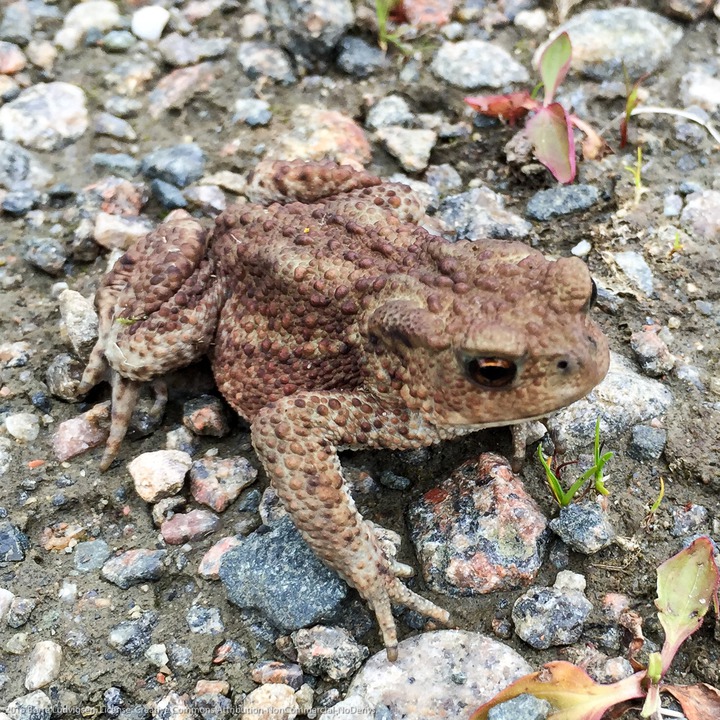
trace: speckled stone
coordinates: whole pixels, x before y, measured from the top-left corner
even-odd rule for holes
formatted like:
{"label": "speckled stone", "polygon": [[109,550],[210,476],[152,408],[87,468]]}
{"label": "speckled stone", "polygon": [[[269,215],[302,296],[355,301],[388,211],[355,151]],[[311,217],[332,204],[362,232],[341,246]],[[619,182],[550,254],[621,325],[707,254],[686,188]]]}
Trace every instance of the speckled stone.
{"label": "speckled stone", "polygon": [[242,491],[257,479],[257,471],[244,456],[224,459],[210,458],[204,458],[193,463],[190,471],[191,491],[196,501],[210,507],[217,512],[223,512],[239,495]]}
{"label": "speckled stone", "polygon": [[311,628],[298,630],[291,635],[297,655],[297,660],[306,673],[332,680],[339,680],[347,677],[356,671],[369,655],[368,648],[356,642],[346,629],[334,627],[316,626]]}
{"label": "speckled stone", "polygon": [[389,95],[379,100],[372,106],[367,115],[365,123],[368,128],[376,130],[383,127],[396,126],[404,126],[408,125],[414,121],[414,116],[407,102],[403,97],[396,95]]}
{"label": "speckled stone", "polygon": [[486,238],[509,239],[520,239],[526,237],[532,230],[531,223],[519,216],[505,209],[505,200],[489,188],[483,186],[455,195],[448,196],[442,201],[437,216],[456,232],[459,239],[477,240]]}
{"label": "speckled stone", "polygon": [[612,352],[610,366],[607,377],[586,397],[559,411],[553,418],[552,423],[557,432],[558,439],[568,453],[576,453],[592,445],[596,420],[599,416],[601,437],[604,441],[609,442],[622,435],[630,428],[637,424],[647,422],[662,415],[672,406],[674,399],[670,390],[658,381],[645,377],[637,372],[629,361]]}
{"label": "speckled stone", "polygon": [[303,671],[299,665],[292,663],[286,663],[275,661],[261,661],[254,666],[251,673],[253,681],[259,684],[277,683],[288,685],[295,690],[299,689],[303,683]]}
{"label": "speckled stone", "polygon": [[265,684],[249,693],[243,703],[243,713],[240,720],[294,720],[300,712],[300,708],[295,697],[295,691],[290,686],[282,684]]}
{"label": "speckled stone", "polygon": [[430,490],[410,508],[408,516],[412,539],[421,565],[424,579],[433,590],[453,595],[473,595],[517,588],[531,583],[541,566],[548,538],[547,521],[537,504],[525,491],[519,478],[513,474],[506,460],[498,455],[485,453],[477,460],[464,463],[441,485]]}
{"label": "speckled stone", "polygon": [[198,540],[208,536],[216,530],[220,522],[217,516],[205,510],[196,509],[186,513],[179,513],[164,522],[161,527],[161,533],[166,543],[173,545],[180,545],[186,542]]}
{"label": "speckled stone", "polygon": [[643,9],[627,7],[615,7],[608,9],[591,9],[578,13],[556,28],[550,35],[547,42],[536,51],[536,58],[542,53],[546,45],[563,32],[569,33],[573,49],[571,67],[594,80],[614,78],[622,79],[623,66],[629,77],[636,78],[653,71],[671,58],[673,49],[684,33],[680,27],[659,15]]}
{"label": "speckled stone", "polygon": [[117,650],[122,654],[135,659],[140,659],[152,643],[152,633],[159,620],[158,614],[153,611],[146,611],[138,620],[124,621],[111,628],[108,638],[109,645]]}
{"label": "speckled stone", "polygon": [[68,460],[104,443],[108,437],[110,414],[110,402],[106,401],[95,406],[78,416],[62,422],[58,426],[52,437],[52,445],[55,456],[61,463]]}
{"label": "speckled stone", "polygon": [[216,79],[218,72],[216,65],[209,61],[186,67],[179,68],[164,76],[147,96],[148,114],[155,119],[160,118],[167,110],[183,108],[197,93],[206,92],[212,87]]}
{"label": "speckled stone", "polygon": [[229,426],[224,403],[220,398],[209,395],[203,395],[183,403],[183,423],[185,427],[200,436],[223,437],[229,433]]}
{"label": "speckled stone", "polygon": [[102,574],[103,578],[123,589],[149,581],[154,581],[160,579],[164,572],[164,561],[167,551],[162,550],[136,549],[124,552],[108,560],[102,567]]}
{"label": "speckled stone", "polygon": [[383,650],[368,660],[350,685],[346,699],[334,707],[330,715],[338,718],[347,717],[353,710],[360,717],[359,710],[369,708],[371,713],[379,706],[385,706],[389,714],[380,716],[392,720],[464,720],[470,711],[490,699],[510,683],[531,671],[529,664],[514,650],[492,639],[476,633],[454,630],[445,630],[425,633],[399,642],[397,662],[389,662]]}
{"label": "speckled stone", "polygon": [[586,554],[593,554],[612,543],[616,535],[607,515],[597,502],[591,501],[573,503],[560,509],[559,516],[550,521],[550,528],[569,546],[576,551]]}
{"label": "speckled stone", "polygon": [[101,569],[112,553],[111,549],[104,540],[99,539],[78,543],[74,550],[73,556],[75,569],[83,574]]}
{"label": "speckled stone", "polygon": [[155,151],[145,156],[142,160],[142,172],[149,178],[156,178],[180,187],[184,187],[202,177],[205,165],[205,154],[197,143],[183,143]]}
{"label": "speckled stone", "polygon": [[673,524],[671,531],[672,537],[686,537],[700,531],[701,527],[707,522],[708,514],[708,510],[704,506],[694,503],[690,503],[684,506],[677,506],[672,508]]}
{"label": "speckled stone", "polygon": [[7,708],[7,717],[13,720],[50,720],[53,714],[52,702],[42,690],[35,690],[29,694],[19,697],[8,703]]}
{"label": "speckled stone", "polygon": [[54,238],[40,237],[31,237],[26,240],[23,250],[23,258],[30,264],[54,277],[60,276],[63,272],[64,267],[67,260],[67,253],[63,244],[58,240]]}
{"label": "speckled stone", "polygon": [[[554,587],[533,587],[517,599],[511,612],[516,634],[535,649],[547,649],[552,646],[570,645],[580,639],[584,623],[592,609],[592,605],[584,594],[584,578],[568,571],[558,573]],[[574,578],[581,578],[583,582],[577,582]]]}
{"label": "speckled stone", "polygon": [[135,458],[128,466],[128,471],[133,479],[135,490],[145,502],[156,502],[160,499],[174,495],[182,488],[186,475],[192,464],[192,459],[188,454],[181,451],[171,450],[161,450],[153,452],[144,453]]}
{"label": "speckled stone", "polygon": [[663,452],[667,439],[667,430],[645,425],[638,425],[633,428],[632,437],[628,449],[628,456],[641,462],[658,460]]}
{"label": "speckled stone", "polygon": [[638,363],[646,375],[653,377],[660,377],[668,373],[674,368],[676,361],[675,357],[671,354],[662,336],[670,334],[660,325],[647,325],[632,333],[630,340],[630,344]]}
{"label": "speckled stone", "polygon": [[67,336],[74,350],[79,357],[87,358],[97,338],[98,325],[97,318],[92,302],[75,290],[65,289],[58,298],[60,313]]}
{"label": "speckled stone", "polygon": [[23,560],[26,552],[30,545],[28,537],[23,533],[14,525],[6,520],[0,520],[0,562],[18,562]]}
{"label": "speckled stone", "polygon": [[262,534],[254,533],[242,542],[240,546],[225,554],[220,570],[220,577],[227,590],[229,600],[240,607],[260,609],[280,630],[291,631],[312,624],[331,614],[347,594],[347,586],[335,573],[324,566],[302,539],[289,518],[285,517],[277,522],[270,531]]}
{"label": "speckled stone", "polygon": [[241,68],[251,80],[266,78],[285,85],[293,84],[296,79],[290,62],[285,52],[280,48],[262,41],[248,41],[240,43],[236,57]]}
{"label": "speckled stone", "polygon": [[558,185],[552,188],[535,193],[527,204],[527,215],[535,220],[544,221],[581,211],[591,207],[599,200],[599,193],[596,187],[582,184]]}

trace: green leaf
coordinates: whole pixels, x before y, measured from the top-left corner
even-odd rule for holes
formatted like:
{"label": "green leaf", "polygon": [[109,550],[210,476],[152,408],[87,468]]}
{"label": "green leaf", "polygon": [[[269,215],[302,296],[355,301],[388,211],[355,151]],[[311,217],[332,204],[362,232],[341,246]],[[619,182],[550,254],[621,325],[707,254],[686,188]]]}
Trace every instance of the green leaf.
{"label": "green leaf", "polygon": [[526,132],[533,146],[535,155],[540,162],[547,167],[556,179],[562,183],[571,183],[576,175],[576,164],[574,138],[571,122],[564,108],[557,102],[540,109],[526,124]]}
{"label": "green leaf", "polygon": [[570,663],[561,660],[544,665],[542,670],[519,679],[482,706],[472,715],[471,720],[487,720],[490,708],[524,693],[529,693],[538,698],[547,700],[553,709],[547,720],[601,720],[607,709],[619,703],[644,696],[645,692],[641,683],[646,673],[641,672],[611,685],[601,685],[592,680],[585,671]]}
{"label": "green leaf", "polygon": [[713,602],[717,605],[717,595],[720,573],[714,558],[714,547],[709,537],[704,536],[697,539],[688,547],[666,561],[658,568],[657,579],[657,587],[658,597],[655,602],[658,611],[658,617],[665,632],[665,640],[662,650],[662,674],[666,673],[680,645],[702,625],[703,619]]}
{"label": "green leaf", "polygon": [[544,105],[552,104],[556,91],[568,72],[572,55],[572,46],[568,32],[563,32],[554,39],[546,48],[542,54],[539,64],[539,70],[545,89]]}

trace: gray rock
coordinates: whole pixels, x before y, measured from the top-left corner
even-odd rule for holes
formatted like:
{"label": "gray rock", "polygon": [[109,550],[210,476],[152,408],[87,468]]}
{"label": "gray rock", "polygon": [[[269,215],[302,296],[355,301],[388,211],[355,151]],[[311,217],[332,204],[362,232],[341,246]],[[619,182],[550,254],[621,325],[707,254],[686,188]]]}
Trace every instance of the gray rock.
{"label": "gray rock", "polygon": [[64,327],[73,349],[80,358],[87,358],[95,344],[98,334],[98,319],[92,301],[88,300],[77,291],[66,289],[59,295],[59,310]]}
{"label": "gray rock", "polygon": [[51,720],[53,713],[52,702],[42,690],[35,690],[35,691],[23,696],[17,698],[7,705],[7,716],[12,720]]}
{"label": "gray rock", "polygon": [[113,95],[106,100],[103,108],[108,112],[119,117],[126,118],[136,117],[139,113],[143,106],[143,102],[135,98],[117,95]]}
{"label": "gray rock", "polygon": [[140,161],[124,153],[96,153],[91,156],[92,165],[124,178],[131,179],[139,174],[141,166]]}
{"label": "gray rock", "polygon": [[122,140],[132,141],[137,139],[137,134],[130,124],[125,120],[106,112],[100,112],[95,117],[93,123],[93,129],[96,134],[107,136]]}
{"label": "gray rock", "polygon": [[372,106],[368,113],[365,124],[368,128],[376,130],[380,128],[392,126],[403,126],[410,125],[414,120],[414,116],[410,109],[408,104],[405,99],[397,95],[389,95],[381,99]]}
{"label": "gray rock", "polygon": [[35,267],[55,277],[61,275],[67,258],[66,250],[61,242],[54,238],[44,237],[37,237],[26,240],[23,254],[23,258],[29,263]]}
{"label": "gray rock", "polygon": [[112,553],[111,549],[104,540],[100,539],[78,543],[73,554],[75,569],[82,573],[92,572],[101,569],[104,564],[110,557]]}
{"label": "gray rock", "polygon": [[34,19],[33,14],[28,3],[21,0],[16,2],[8,3],[4,10],[2,21],[0,24],[0,40],[15,43],[23,47],[29,43],[32,38]]}
{"label": "gray rock", "polygon": [[462,188],[462,178],[455,168],[449,164],[442,164],[440,165],[430,165],[425,172],[425,181],[434,188],[442,196],[458,190]]}
{"label": "gray rock", "polygon": [[569,34],[573,49],[571,67],[594,80],[622,79],[624,68],[630,78],[638,78],[644,74],[652,72],[672,57],[673,49],[683,36],[682,29],[662,16],[642,9],[626,7],[617,7],[605,10],[588,10],[579,13],[555,29],[550,35],[547,42],[537,49],[536,58],[542,53],[547,44],[564,31]]}
{"label": "gray rock", "polygon": [[201,148],[195,143],[184,143],[161,149],[147,155],[143,158],[141,167],[143,174],[150,178],[156,178],[179,187],[184,187],[201,178],[205,168],[205,155]]}
{"label": "gray rock", "polygon": [[378,129],[375,136],[381,141],[390,154],[397,158],[404,170],[411,172],[418,172],[424,170],[427,166],[431,152],[437,140],[437,135],[434,131],[425,129],[410,129],[397,126],[389,126]]}
{"label": "gray rock", "polygon": [[352,681],[345,700],[330,709],[326,717],[340,718],[351,716],[366,717],[358,711],[371,708],[367,716],[373,718],[372,709],[378,708],[381,714],[374,717],[393,720],[429,720],[439,718],[467,718],[470,711],[487,701],[512,682],[531,671],[529,664],[515,651],[495,640],[473,632],[453,630],[426,632],[399,642],[397,662],[389,662],[383,650],[368,660]]}
{"label": "gray rock", "polygon": [[683,207],[683,201],[681,196],[675,193],[667,194],[664,199],[663,214],[667,217],[676,217],[680,215]]}
{"label": "gray rock", "polygon": [[681,222],[693,232],[700,239],[711,241],[720,234],[720,190],[699,190],[689,195],[681,215]]}
{"label": "gray rock", "polygon": [[344,72],[355,77],[364,78],[369,76],[386,66],[386,57],[380,48],[375,45],[371,45],[361,38],[352,36],[346,36],[341,40],[337,62],[338,67]]}
{"label": "gray rock", "polygon": [[157,47],[166,62],[175,67],[192,65],[206,59],[220,57],[225,54],[230,44],[230,38],[210,38],[186,37],[175,32],[161,39]]}
{"label": "gray rock", "polygon": [[18,562],[23,560],[26,552],[30,546],[29,540],[26,535],[19,530],[15,525],[6,520],[0,520],[0,562]]}
{"label": "gray rock", "polygon": [[644,374],[654,377],[660,377],[668,373],[675,367],[676,359],[670,352],[664,338],[669,335],[668,330],[656,325],[647,325],[631,334],[630,343],[636,359]]}
{"label": "gray rock", "polygon": [[685,537],[697,533],[706,522],[708,517],[708,510],[703,506],[693,503],[683,506],[677,506],[672,508],[673,524],[670,534],[674,537]]}
{"label": "gray rock", "polygon": [[174,185],[159,179],[153,179],[150,183],[150,190],[157,201],[166,209],[170,210],[187,207],[188,202],[181,191]]}
{"label": "gray rock", "polygon": [[515,60],[510,53],[490,42],[474,39],[455,43],[445,42],[437,52],[431,66],[433,73],[453,86],[468,89],[487,87],[501,89],[514,83],[526,83],[530,80],[526,68]]}
{"label": "gray rock", "polygon": [[28,180],[30,173],[31,156],[29,152],[24,149],[19,145],[15,143],[0,140],[0,186],[10,190],[17,189],[24,181]]}
{"label": "gray rock", "polygon": [[615,532],[606,514],[600,506],[595,501],[588,501],[577,503],[573,503],[561,509],[557,518],[550,521],[550,528],[569,546],[578,552],[586,554],[593,554],[608,546],[615,539]]}
{"label": "gray rock", "polygon": [[454,471],[450,478],[415,502],[408,511],[408,523],[425,582],[436,591],[455,596],[475,595],[525,586],[535,578],[541,566],[548,537],[546,530],[547,521],[537,504],[527,495],[519,478],[513,474],[505,458],[485,452],[479,459],[466,462]]}
{"label": "gray rock", "polygon": [[57,150],[79,139],[87,129],[88,117],[83,90],[75,85],[63,82],[52,82],[33,85],[25,90],[14,100],[0,107],[0,134],[5,140],[19,143],[26,147],[46,151]]}
{"label": "gray rock", "polygon": [[75,358],[65,353],[62,353],[54,357],[47,369],[45,378],[49,391],[52,395],[68,402],[75,402],[78,398],[77,390],[85,366]]}
{"label": "gray rock", "polygon": [[268,125],[272,118],[272,113],[268,102],[260,99],[249,98],[247,99],[239,99],[235,102],[234,111],[232,122],[243,122],[252,127]]}
{"label": "gray rock", "polygon": [[663,429],[645,425],[637,425],[633,429],[631,442],[628,447],[628,455],[632,458],[641,462],[646,461],[653,461],[659,459],[664,449],[667,439],[667,431]]}
{"label": "gray rock", "polygon": [[32,188],[7,193],[2,201],[2,211],[7,214],[13,216],[22,216],[26,214],[35,207],[39,205],[41,201],[41,194]]}
{"label": "gray rock", "polygon": [[251,80],[262,78],[267,78],[286,85],[294,83],[296,79],[289,59],[284,51],[278,47],[259,41],[249,41],[240,43],[237,55],[237,59],[241,67]]}
{"label": "gray rock", "polygon": [[112,30],[101,39],[100,44],[105,51],[118,53],[125,52],[131,48],[137,43],[137,39],[132,33],[127,30]]}
{"label": "gray rock", "polygon": [[547,700],[541,699],[529,694],[523,694],[504,702],[490,709],[488,716],[488,720],[546,720],[552,709],[551,705]]}
{"label": "gray rock", "polygon": [[714,74],[710,74],[699,69],[694,69],[684,75],[681,81],[681,96],[684,107],[696,105],[708,112],[714,112],[720,108],[720,79]]}
{"label": "gray rock", "polygon": [[527,215],[535,220],[544,221],[587,209],[598,201],[599,195],[597,188],[589,185],[577,184],[573,185],[557,185],[552,188],[535,193],[527,204]]}
{"label": "gray rock", "polygon": [[158,614],[154,611],[146,611],[138,620],[124,621],[111,628],[108,638],[109,645],[117,650],[122,654],[134,659],[141,658],[152,642],[152,633],[159,620]]}
{"label": "gray rock", "polygon": [[648,296],[652,296],[654,291],[654,280],[652,271],[647,263],[641,253],[634,251],[613,252],[612,257],[622,271],[635,286]]}
{"label": "gray rock", "polygon": [[218,635],[224,632],[225,628],[220,614],[220,610],[216,607],[206,607],[198,605],[193,605],[188,610],[186,616],[186,620],[191,632],[198,634]]}
{"label": "gray rock", "polygon": [[357,643],[351,635],[344,628],[318,626],[307,629],[301,629],[291,634],[297,655],[297,661],[306,673],[332,680],[339,680],[347,677],[356,671],[369,654],[368,648]]}
{"label": "gray rock", "polygon": [[[37,606],[37,600],[33,598],[19,597],[15,597],[12,601],[11,605],[6,617],[6,622],[8,626],[16,629],[21,627],[27,623],[32,613]],[[0,559],[3,557],[0,554]]]}
{"label": "gray rock", "polygon": [[351,0],[274,0],[268,4],[270,24],[278,43],[295,55],[301,56],[313,63],[318,58],[325,58],[329,56],[342,36],[354,22],[354,12]]}
{"label": "gray rock", "polygon": [[532,231],[532,226],[528,221],[505,209],[505,200],[488,188],[483,186],[455,195],[448,196],[442,201],[437,216],[456,232],[459,239],[475,240],[484,238],[517,239],[526,237]]}
{"label": "gray rock", "polygon": [[600,418],[601,439],[606,442],[618,438],[632,426],[646,422],[665,413],[673,403],[673,395],[661,382],[639,375],[627,360],[612,352],[609,372],[604,380],[585,398],[559,411],[553,418],[552,423],[557,431],[557,438],[567,452],[576,453],[592,445],[594,436],[596,419]]}
{"label": "gray rock", "polygon": [[123,589],[149,581],[154,581],[160,579],[164,573],[164,560],[167,554],[167,550],[150,550],[141,548],[126,551],[106,561],[102,568],[102,577]]}
{"label": "gray rock", "polygon": [[226,588],[230,601],[243,608],[254,608],[261,611],[282,631],[291,631],[315,623],[334,612],[347,593],[347,586],[335,573],[324,566],[301,537],[287,516],[276,523],[269,532],[263,534],[253,533],[238,546],[224,555],[220,570],[220,577]]}
{"label": "gray rock", "polygon": [[697,20],[709,12],[714,0],[663,0],[662,5],[663,9],[669,14],[686,21],[693,21]]}
{"label": "gray rock", "polygon": [[592,605],[584,595],[584,577],[582,583],[569,586],[565,583],[566,577],[583,578],[567,571],[561,571],[558,575],[554,587],[533,587],[517,599],[513,607],[512,616],[516,634],[535,649],[547,649],[552,646],[568,645],[577,641],[582,633],[584,623],[592,609]]}

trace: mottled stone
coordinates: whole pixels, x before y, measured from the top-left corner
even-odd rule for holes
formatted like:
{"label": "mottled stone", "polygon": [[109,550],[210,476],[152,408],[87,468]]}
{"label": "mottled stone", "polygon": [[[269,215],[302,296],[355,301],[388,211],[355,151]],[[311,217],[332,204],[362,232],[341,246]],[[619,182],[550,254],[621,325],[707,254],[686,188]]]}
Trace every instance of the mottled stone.
{"label": "mottled stone", "polygon": [[630,345],[643,372],[652,377],[660,377],[668,373],[674,368],[676,361],[660,334],[668,333],[659,325],[645,325],[641,330],[631,333]]}
{"label": "mottled stone", "polygon": [[351,683],[345,700],[331,708],[326,716],[340,718],[351,716],[366,717],[360,711],[369,711],[367,717],[372,718],[376,708],[384,705],[388,714],[379,717],[395,720],[438,720],[442,718],[465,718],[471,710],[486,702],[512,682],[531,671],[529,664],[514,650],[488,637],[467,631],[445,630],[425,633],[399,642],[397,662],[389,662],[383,650],[369,659]]}
{"label": "mottled stone", "polygon": [[214,63],[208,61],[186,67],[176,69],[161,79],[147,97],[147,102],[149,115],[154,119],[160,118],[167,110],[183,108],[197,93],[206,92],[211,88],[217,77],[217,69]]}
{"label": "mottled stone", "polygon": [[140,659],[152,643],[152,633],[159,620],[157,612],[149,611],[136,620],[124,621],[111,628],[108,638],[109,645],[117,650],[122,654],[134,659]]}
{"label": "mottled stone", "polygon": [[251,673],[253,681],[259,684],[283,684],[288,685],[295,690],[299,689],[303,683],[303,672],[300,666],[296,664],[286,663],[275,661],[261,661],[254,666]]}
{"label": "mottled stone", "polygon": [[514,475],[506,461],[498,455],[486,453],[476,460],[463,464],[441,485],[428,491],[422,498],[411,506],[408,517],[413,540],[425,580],[433,590],[454,595],[473,595],[517,588],[530,583],[539,571],[547,542],[546,519],[533,499],[527,495],[519,478]]}
{"label": "mottled stone", "polygon": [[340,43],[337,64],[340,69],[347,74],[360,78],[365,78],[382,69],[386,64],[386,56],[379,47],[370,44],[361,38],[353,36],[345,36]]}
{"label": "mottled stone", "polygon": [[183,403],[183,423],[185,427],[200,436],[223,437],[229,433],[229,426],[224,403],[220,398],[208,395],[203,395]]}
{"label": "mottled stone", "polygon": [[676,506],[672,508],[673,526],[671,530],[672,537],[686,537],[690,535],[698,533],[702,527],[707,522],[708,516],[708,510],[704,506],[693,503],[689,503],[681,507]]}
{"label": "mottled stone", "polygon": [[33,149],[49,151],[56,150],[79,139],[87,129],[88,117],[83,90],[75,85],[63,82],[39,83],[25,90],[14,100],[0,107],[0,133],[6,141],[13,141]]}
{"label": "mottled stone", "polygon": [[659,459],[664,449],[667,439],[667,431],[661,428],[643,425],[638,425],[633,428],[632,438],[628,448],[628,456],[641,462],[648,461],[653,461]]}
{"label": "mottled stone", "polygon": [[190,470],[191,490],[193,496],[197,502],[207,505],[217,512],[222,512],[238,497],[242,490],[254,482],[257,477],[257,471],[244,456],[224,459],[206,458],[194,462]]}
{"label": "mottled stone", "polygon": [[97,317],[93,307],[93,303],[76,291],[66,289],[58,297],[60,313],[65,331],[72,347],[79,357],[87,358],[97,338],[98,326]]}
{"label": "mottled stone", "polygon": [[282,684],[265,684],[249,693],[243,702],[241,720],[295,720],[300,710],[293,688]]}
{"label": "mottled stone", "polygon": [[224,55],[230,44],[230,38],[204,38],[183,36],[178,33],[173,33],[163,38],[158,44],[158,49],[167,63],[176,67],[192,65],[209,58],[215,58]]}
{"label": "mottled stone", "polygon": [[252,534],[237,547],[225,554],[220,570],[220,577],[226,588],[230,601],[242,608],[255,608],[266,614],[273,624],[284,631],[291,631],[314,623],[331,614],[347,594],[347,586],[335,573],[324,566],[302,539],[289,518],[285,516],[265,534]]}
{"label": "mottled stone", "polygon": [[357,643],[351,635],[345,629],[334,627],[316,626],[311,628],[298,630],[291,635],[297,655],[297,659],[304,671],[309,674],[319,676],[332,680],[339,680],[347,677],[356,671],[369,655],[368,648]]}
{"label": "mottled stone", "polygon": [[147,219],[135,216],[120,215],[101,212],[96,215],[93,233],[93,237],[98,244],[108,249],[116,249],[126,250],[139,239],[147,235],[153,228],[153,224]]}
{"label": "mottled stone", "polygon": [[688,197],[681,215],[681,222],[693,232],[699,239],[711,241],[720,234],[720,190],[702,190],[693,193]]}
{"label": "mottled stone", "polygon": [[27,536],[23,533],[14,525],[6,520],[0,520],[0,562],[18,562],[24,559],[25,553],[30,546]]}
{"label": "mottled stone", "polygon": [[396,95],[389,95],[377,101],[370,109],[367,115],[365,123],[368,128],[375,130],[385,127],[394,126],[406,126],[410,124],[414,121],[414,116],[409,107],[408,103],[403,97]]}
{"label": "mottled stone", "polygon": [[203,578],[217,580],[220,578],[220,568],[224,555],[230,550],[240,545],[242,541],[239,537],[231,536],[222,539],[214,544],[204,555],[198,567],[198,574]]}
{"label": "mottled stone", "polygon": [[52,702],[42,690],[35,690],[35,691],[15,699],[7,704],[7,717],[11,720],[51,720],[53,713]]}
{"label": "mottled stone", "polygon": [[161,527],[161,533],[166,543],[173,545],[179,545],[204,538],[213,533],[219,525],[219,518],[208,511],[196,509],[184,514],[179,513],[164,522]]}
{"label": "mottled stone", "polygon": [[59,676],[62,659],[62,647],[57,643],[50,640],[44,640],[37,643],[33,649],[28,660],[28,665],[24,683],[26,689],[30,691],[37,690],[50,684]]}
{"label": "mottled stone", "polygon": [[148,178],[157,178],[180,187],[184,187],[197,180],[203,175],[205,164],[205,154],[197,143],[183,143],[161,149],[147,155],[142,160],[142,171]]}
{"label": "mottled stone", "polygon": [[240,66],[250,79],[266,78],[285,85],[292,84],[296,79],[290,62],[285,52],[278,47],[261,41],[247,41],[240,43],[237,55],[237,59]]}
{"label": "mottled stone", "polygon": [[147,502],[156,502],[162,498],[169,497],[179,492],[183,485],[185,477],[192,464],[192,459],[188,454],[181,451],[171,450],[161,450],[153,452],[141,454],[128,464],[128,471],[133,479],[136,492]]}
{"label": "mottled stone", "polygon": [[593,554],[606,547],[613,542],[616,534],[606,513],[597,502],[591,501],[573,503],[560,509],[559,516],[550,521],[550,528],[569,546],[576,551],[586,554]]}
{"label": "mottled stone", "polygon": [[599,193],[596,187],[582,184],[558,185],[552,188],[535,193],[527,204],[527,215],[536,220],[545,221],[584,210],[593,206],[599,200]]}
{"label": "mottled stone", "polygon": [[497,45],[482,40],[474,39],[455,43],[445,42],[438,51],[432,63],[431,68],[434,74],[451,85],[465,89],[484,87],[501,89],[514,83],[527,83],[529,79],[528,71],[505,50]]}
{"label": "mottled stone", "polygon": [[101,569],[112,553],[111,549],[104,540],[99,539],[89,541],[81,542],[75,547],[73,555],[75,569],[82,573],[86,573]]}
{"label": "mottled stone", "polygon": [[167,551],[161,550],[136,549],[124,552],[106,561],[102,568],[102,577],[123,589],[149,581],[154,581],[160,579],[164,572],[164,561]]}
{"label": "mottled stone", "polygon": [[64,462],[104,443],[107,439],[109,432],[110,410],[110,402],[106,401],[95,406],[81,415],[62,422],[58,426],[52,437],[52,445],[54,454],[58,461]]}
{"label": "mottled stone", "polygon": [[186,619],[190,631],[197,634],[218,635],[224,632],[225,628],[218,607],[208,607],[197,605],[193,605],[187,610]]}
{"label": "mottled stone", "polygon": [[61,275],[67,261],[67,252],[62,242],[55,238],[43,237],[30,237],[25,241],[23,251],[23,257],[28,263],[52,276],[56,277]]}

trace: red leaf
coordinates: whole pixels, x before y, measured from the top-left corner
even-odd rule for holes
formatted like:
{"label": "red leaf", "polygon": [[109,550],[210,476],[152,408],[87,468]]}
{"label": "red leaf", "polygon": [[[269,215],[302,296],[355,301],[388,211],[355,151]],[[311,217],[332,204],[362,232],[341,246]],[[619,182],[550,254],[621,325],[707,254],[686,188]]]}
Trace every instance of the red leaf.
{"label": "red leaf", "polygon": [[547,167],[559,183],[571,183],[576,175],[576,164],[574,138],[571,121],[562,105],[557,102],[540,109],[526,124],[526,132],[533,145],[535,155],[540,162]]}
{"label": "red leaf", "polygon": [[540,107],[539,103],[531,98],[527,91],[518,92],[499,95],[487,95],[464,98],[464,101],[479,113],[488,116],[505,119],[512,126],[530,111]]}
{"label": "red leaf", "polygon": [[720,716],[720,691],[705,683],[686,686],[662,685],[662,691],[670,693],[680,704],[688,720],[717,720]]}

